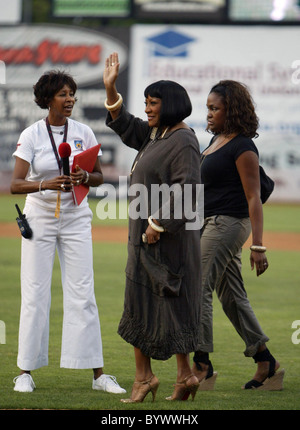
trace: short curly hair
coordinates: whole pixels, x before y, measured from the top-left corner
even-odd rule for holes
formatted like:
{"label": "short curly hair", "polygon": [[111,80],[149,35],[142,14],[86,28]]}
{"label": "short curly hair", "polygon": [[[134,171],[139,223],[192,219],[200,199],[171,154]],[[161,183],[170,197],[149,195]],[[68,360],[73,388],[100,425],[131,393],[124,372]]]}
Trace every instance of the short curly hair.
{"label": "short curly hair", "polygon": [[229,80],[222,80],[211,88],[210,93],[216,93],[221,97],[225,107],[226,116],[223,133],[225,134],[238,133],[251,138],[256,138],[258,135],[257,130],[259,126],[259,119],[256,114],[253,99],[246,85],[237,81]]}
{"label": "short curly hair", "polygon": [[57,92],[61,90],[65,84],[69,86],[75,95],[77,89],[77,85],[72,76],[68,74],[63,71],[56,70],[52,70],[46,72],[40,77],[38,81],[33,87],[34,91],[35,101],[38,106],[43,109],[48,109],[49,104]]}

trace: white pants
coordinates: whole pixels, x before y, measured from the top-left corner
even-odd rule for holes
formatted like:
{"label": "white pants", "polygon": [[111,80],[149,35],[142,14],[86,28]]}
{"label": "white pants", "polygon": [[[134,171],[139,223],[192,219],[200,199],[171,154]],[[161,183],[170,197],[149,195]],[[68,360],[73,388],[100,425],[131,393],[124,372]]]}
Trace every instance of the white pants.
{"label": "white pants", "polygon": [[21,307],[19,337],[18,368],[25,370],[32,370],[48,365],[49,324],[49,315],[51,299],[51,287],[52,275],[55,253],[57,248],[61,269],[64,311],[61,356],[61,367],[78,369],[103,367],[102,343],[99,317],[94,292],[93,257],[92,248],[91,225],[92,213],[89,207],[78,208],[74,211],[61,212],[59,219],[54,218],[54,212],[46,210],[39,206],[26,203],[24,211],[33,231],[33,239],[22,239],[21,274]]}

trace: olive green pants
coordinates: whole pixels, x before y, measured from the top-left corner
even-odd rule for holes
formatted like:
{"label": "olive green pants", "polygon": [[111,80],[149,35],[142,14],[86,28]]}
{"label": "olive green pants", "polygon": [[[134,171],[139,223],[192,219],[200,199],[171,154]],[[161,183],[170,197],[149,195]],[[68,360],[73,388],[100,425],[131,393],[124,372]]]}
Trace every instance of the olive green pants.
{"label": "olive green pants", "polygon": [[213,291],[215,290],[225,313],[244,342],[246,346],[244,354],[251,357],[257,352],[258,347],[269,340],[262,330],[253,311],[248,299],[241,273],[241,259],[242,247],[249,236],[251,229],[250,218],[244,218],[240,219],[227,216],[220,215],[211,217],[205,219],[201,235],[202,286],[203,290],[201,331],[201,344],[198,350],[204,352],[213,352]]}

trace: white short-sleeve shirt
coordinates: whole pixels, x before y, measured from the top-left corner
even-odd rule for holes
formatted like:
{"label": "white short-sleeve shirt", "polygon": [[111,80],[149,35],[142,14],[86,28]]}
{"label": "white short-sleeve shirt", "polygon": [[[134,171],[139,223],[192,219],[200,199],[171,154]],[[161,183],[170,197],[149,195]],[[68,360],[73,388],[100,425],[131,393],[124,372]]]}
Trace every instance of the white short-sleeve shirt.
{"label": "white short-sleeve shirt", "polygon": [[[16,150],[13,154],[14,157],[18,157],[30,163],[30,170],[27,181],[38,181],[50,179],[60,175],[58,164],[56,159],[48,132],[45,119],[42,119],[31,125],[22,132],[19,139]],[[68,132],[66,141],[70,144],[71,152],[69,159],[71,169],[75,155],[98,144],[95,136],[92,130],[86,125],[68,118]],[[43,195],[38,192],[28,194],[27,201],[35,202],[46,208],[55,210],[57,198],[57,190],[46,190]],[[61,192],[61,210],[75,208],[72,193]],[[57,149],[63,141],[64,133],[64,126],[51,126],[52,132]],[[82,207],[87,204],[87,198],[81,204]],[[99,155],[102,154],[100,149]]]}

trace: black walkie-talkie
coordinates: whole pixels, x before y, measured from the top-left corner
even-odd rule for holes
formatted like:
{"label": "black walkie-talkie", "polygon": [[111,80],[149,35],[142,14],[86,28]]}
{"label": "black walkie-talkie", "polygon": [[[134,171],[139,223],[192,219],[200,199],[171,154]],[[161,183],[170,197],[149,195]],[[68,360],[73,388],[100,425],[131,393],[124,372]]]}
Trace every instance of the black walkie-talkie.
{"label": "black walkie-talkie", "polygon": [[26,219],[26,215],[22,213],[18,205],[16,203],[15,206],[17,210],[19,215],[16,219],[18,226],[23,237],[29,239],[32,237],[32,231]]}

